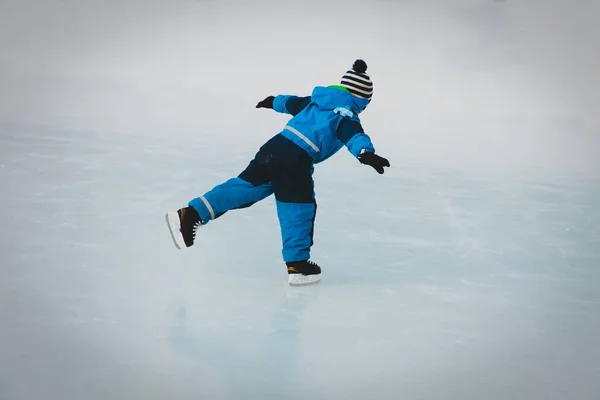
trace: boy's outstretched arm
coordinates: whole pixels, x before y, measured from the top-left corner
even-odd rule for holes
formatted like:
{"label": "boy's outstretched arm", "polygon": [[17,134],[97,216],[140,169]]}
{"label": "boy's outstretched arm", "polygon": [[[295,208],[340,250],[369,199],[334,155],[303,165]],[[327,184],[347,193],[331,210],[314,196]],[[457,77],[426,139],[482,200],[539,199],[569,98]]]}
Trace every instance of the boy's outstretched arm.
{"label": "boy's outstretched arm", "polygon": [[384,174],[384,167],[390,167],[390,164],[388,160],[375,154],[375,150],[370,138],[364,131],[361,125],[358,121],[347,118],[343,118],[336,133],[338,138],[344,143],[349,152],[353,155],[363,164],[371,166],[380,174]]}
{"label": "boy's outstretched arm", "polygon": [[292,95],[279,95],[277,96],[269,96],[257,104],[255,108],[269,108],[274,110],[277,112],[290,114],[294,116],[301,112],[311,101],[311,96],[304,97],[300,97]]}

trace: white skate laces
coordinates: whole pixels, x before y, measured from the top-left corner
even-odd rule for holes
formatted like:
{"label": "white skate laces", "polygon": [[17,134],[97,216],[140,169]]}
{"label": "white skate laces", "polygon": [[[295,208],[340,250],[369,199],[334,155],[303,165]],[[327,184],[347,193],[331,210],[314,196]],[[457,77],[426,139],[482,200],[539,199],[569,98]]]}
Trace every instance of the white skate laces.
{"label": "white skate laces", "polygon": [[199,222],[195,223],[192,229],[192,239],[195,240],[197,232],[198,229],[203,226],[203,225],[202,221],[197,221]]}

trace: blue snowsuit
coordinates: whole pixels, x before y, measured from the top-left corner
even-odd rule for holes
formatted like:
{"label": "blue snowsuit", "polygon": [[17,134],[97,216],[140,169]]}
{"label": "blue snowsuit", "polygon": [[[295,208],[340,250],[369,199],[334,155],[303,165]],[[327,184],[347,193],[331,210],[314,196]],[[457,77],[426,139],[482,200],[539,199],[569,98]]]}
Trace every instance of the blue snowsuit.
{"label": "blue snowsuit", "polygon": [[245,208],[275,193],[278,217],[281,231],[283,248],[282,253],[285,262],[309,260],[313,240],[314,222],[316,214],[316,206],[313,177],[314,165],[329,158],[344,146],[357,158],[362,151],[376,152],[368,135],[364,133],[358,114],[365,109],[369,102],[338,88],[316,86],[311,96],[301,97],[290,95],[277,95],[273,102],[273,110],[293,115],[284,129],[264,144],[247,167],[239,176],[230,179],[201,196],[190,201],[188,205],[195,208],[204,224],[219,217],[230,210]]}

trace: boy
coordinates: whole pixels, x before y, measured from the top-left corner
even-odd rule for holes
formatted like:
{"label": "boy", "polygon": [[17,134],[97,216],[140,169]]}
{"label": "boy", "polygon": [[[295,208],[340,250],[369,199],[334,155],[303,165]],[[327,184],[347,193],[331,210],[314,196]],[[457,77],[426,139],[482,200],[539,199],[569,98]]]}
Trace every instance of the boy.
{"label": "boy", "polygon": [[340,85],[314,88],[311,96],[301,97],[290,95],[269,96],[257,104],[255,108],[268,108],[281,113],[287,113],[293,116],[283,130],[264,144],[244,171],[237,177],[230,179],[203,195],[190,201],[187,207],[166,214],[166,219],[176,246],[180,249],[193,245],[197,228],[219,217],[230,210],[246,208],[274,193],[281,231],[283,248],[282,254],[289,273],[288,283],[293,286],[313,284],[320,282],[321,268],[309,260],[312,245],[316,206],[313,179],[313,165],[328,159],[344,146],[363,164],[371,166],[380,174],[384,174],[384,167],[390,167],[388,160],[377,155],[369,136],[363,132],[358,115],[370,103],[373,92],[373,85],[367,72],[367,64],[362,60],[356,60],[343,77]]}

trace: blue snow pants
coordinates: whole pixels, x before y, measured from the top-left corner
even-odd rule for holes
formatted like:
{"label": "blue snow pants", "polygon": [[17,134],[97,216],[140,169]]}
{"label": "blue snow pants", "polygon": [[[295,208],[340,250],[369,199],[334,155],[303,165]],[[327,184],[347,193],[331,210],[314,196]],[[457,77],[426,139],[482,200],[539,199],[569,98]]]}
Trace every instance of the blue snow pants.
{"label": "blue snow pants", "polygon": [[189,205],[197,210],[204,224],[221,216],[230,210],[245,208],[273,194],[275,195],[278,216],[281,232],[283,249],[282,254],[285,262],[308,260],[313,242],[314,223],[316,214],[316,206],[313,177],[313,161],[307,152],[291,141],[280,134],[278,134],[265,143],[259,150],[244,171],[237,177],[231,178],[203,195],[190,201]]}

